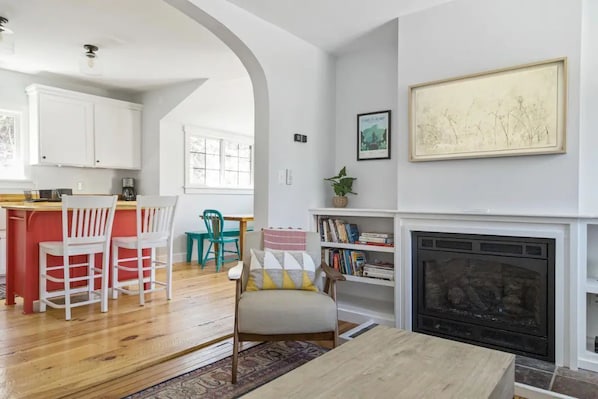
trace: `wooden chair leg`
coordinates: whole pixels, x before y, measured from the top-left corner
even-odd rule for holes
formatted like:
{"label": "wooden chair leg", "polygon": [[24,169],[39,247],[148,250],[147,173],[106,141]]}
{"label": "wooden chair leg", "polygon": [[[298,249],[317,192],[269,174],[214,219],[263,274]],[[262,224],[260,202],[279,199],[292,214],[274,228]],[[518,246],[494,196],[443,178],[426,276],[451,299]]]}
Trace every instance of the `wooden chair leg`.
{"label": "wooden chair leg", "polygon": [[118,255],[119,247],[113,244],[111,252],[112,252],[112,265],[111,263],[112,271],[112,299],[117,299],[119,292],[117,288],[119,288],[118,273],[119,272],[118,265]]}
{"label": "wooden chair leg", "polygon": [[145,285],[143,280],[143,276],[144,272],[143,267],[142,250],[138,248],[137,253],[137,266],[138,282],[139,298],[139,302],[140,306],[144,306],[145,302]]}
{"label": "wooden chair leg", "polygon": [[47,269],[46,271],[47,265],[47,255],[45,251],[41,247],[39,250],[39,266],[40,272],[39,303],[39,312],[46,312],[46,303],[43,301],[46,299],[47,281],[46,277]]}
{"label": "wooden chair leg", "polygon": [[238,356],[238,352],[239,344],[238,335],[235,331],[233,341],[233,349],[232,370],[232,376],[231,380],[232,384],[235,384],[237,380],[237,376]]}

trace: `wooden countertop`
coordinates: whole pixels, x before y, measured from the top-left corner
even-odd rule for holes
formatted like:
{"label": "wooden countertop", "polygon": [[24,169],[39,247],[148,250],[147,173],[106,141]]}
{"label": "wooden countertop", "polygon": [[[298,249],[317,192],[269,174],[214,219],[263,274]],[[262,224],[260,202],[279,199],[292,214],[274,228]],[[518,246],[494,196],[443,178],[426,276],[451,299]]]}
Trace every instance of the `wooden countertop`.
{"label": "wooden countertop", "polygon": [[[18,210],[35,211],[58,211],[62,209],[62,202],[31,202],[17,201],[13,202],[9,201],[0,202],[0,207],[8,209]],[[116,210],[136,210],[136,201],[117,201]]]}

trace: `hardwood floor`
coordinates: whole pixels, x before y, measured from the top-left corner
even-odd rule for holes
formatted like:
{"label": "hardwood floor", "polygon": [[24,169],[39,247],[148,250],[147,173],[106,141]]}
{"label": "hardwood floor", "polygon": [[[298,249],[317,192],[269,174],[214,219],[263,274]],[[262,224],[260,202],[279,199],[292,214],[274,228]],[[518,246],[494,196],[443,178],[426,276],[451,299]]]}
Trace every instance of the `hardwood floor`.
{"label": "hardwood floor", "polygon": [[[186,354],[231,336],[234,319],[234,283],[228,281],[226,271],[215,274],[213,264],[202,271],[198,266],[181,263],[174,266],[173,278],[174,300],[166,301],[164,292],[147,294],[145,307],[138,306],[138,297],[121,295],[118,300],[109,300],[109,313],[100,313],[98,304],[73,309],[73,321],[64,321],[64,310],[49,308],[45,314],[22,315],[22,303],[12,306],[0,306],[0,365],[3,379],[0,389],[0,398],[40,398],[81,397],[92,388],[113,381]],[[130,386],[131,392],[156,383],[145,374],[137,383]],[[93,397],[121,397],[122,392],[101,394],[96,390]]]}
{"label": "hardwood floor", "polygon": [[[0,305],[0,365],[3,378],[0,387],[0,398],[119,398],[230,355],[232,351],[231,337],[234,319],[234,283],[227,280],[226,270],[216,273],[212,263],[202,271],[196,264],[175,264],[173,275],[174,299],[166,302],[164,291],[146,295],[146,305],[142,308],[138,303],[138,297],[121,295],[118,300],[109,300],[109,313],[100,313],[99,304],[74,308],[72,321],[64,321],[64,310],[50,308],[43,314],[22,315],[22,303],[12,306]],[[341,333],[353,327],[351,323],[339,322]]]}

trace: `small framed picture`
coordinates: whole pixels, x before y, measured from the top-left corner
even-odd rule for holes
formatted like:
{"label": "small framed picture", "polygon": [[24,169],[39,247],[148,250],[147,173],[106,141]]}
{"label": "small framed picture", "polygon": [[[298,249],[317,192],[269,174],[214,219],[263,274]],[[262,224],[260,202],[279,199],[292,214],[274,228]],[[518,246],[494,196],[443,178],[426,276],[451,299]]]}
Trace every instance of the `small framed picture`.
{"label": "small framed picture", "polygon": [[382,111],[360,114],[357,115],[357,160],[390,159],[390,142],[391,124],[390,120],[391,110]]}

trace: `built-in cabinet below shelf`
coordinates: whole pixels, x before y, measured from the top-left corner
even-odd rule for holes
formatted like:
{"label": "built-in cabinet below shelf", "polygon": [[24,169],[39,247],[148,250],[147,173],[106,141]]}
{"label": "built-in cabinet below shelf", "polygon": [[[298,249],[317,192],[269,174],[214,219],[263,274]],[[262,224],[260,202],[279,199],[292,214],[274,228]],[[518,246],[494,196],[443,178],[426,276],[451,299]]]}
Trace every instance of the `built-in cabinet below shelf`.
{"label": "built-in cabinet below shelf", "polygon": [[[396,284],[399,274],[396,268],[394,280],[388,280],[345,274],[346,281],[337,283],[337,299],[339,319],[356,323],[361,323],[371,320],[378,323],[394,326],[399,326],[401,318],[397,298],[401,298],[396,291],[400,289],[400,284]],[[311,230],[320,232],[320,219],[325,218],[338,219],[348,223],[355,223],[358,227],[360,232],[377,232],[396,233],[397,229],[397,212],[392,210],[359,209],[343,208],[320,208],[310,209],[311,219]],[[398,252],[395,246],[365,245],[339,242],[321,241],[322,250],[331,249],[351,250],[365,252],[368,262],[379,257],[383,260],[391,262],[398,268]],[[395,233],[395,243],[399,239]]]}
{"label": "built-in cabinet below shelf", "polygon": [[30,159],[32,164],[122,169],[141,169],[141,116],[142,106],[138,104],[41,85],[34,84],[27,87],[26,91],[29,97],[30,147],[31,154]]}

